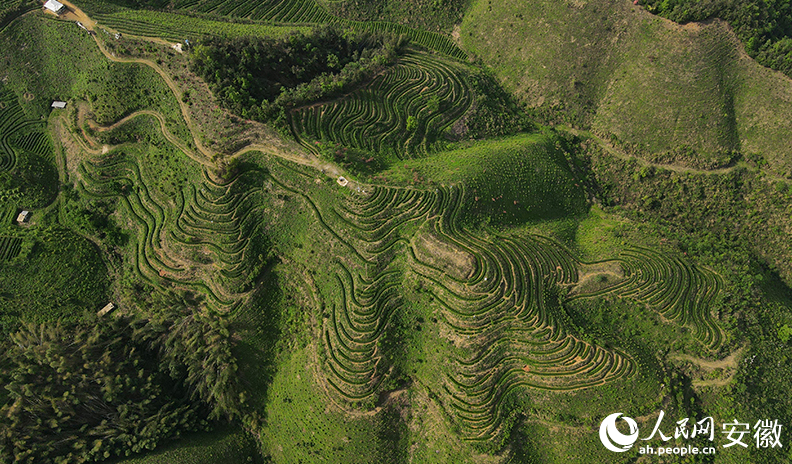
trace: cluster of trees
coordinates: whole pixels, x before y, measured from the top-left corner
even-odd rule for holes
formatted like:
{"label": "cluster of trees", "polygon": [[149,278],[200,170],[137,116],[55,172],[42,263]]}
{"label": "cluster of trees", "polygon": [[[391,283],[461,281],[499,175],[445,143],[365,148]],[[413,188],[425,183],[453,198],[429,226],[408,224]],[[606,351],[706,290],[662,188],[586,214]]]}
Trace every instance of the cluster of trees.
{"label": "cluster of trees", "polygon": [[192,49],[191,68],[207,82],[224,105],[242,117],[263,121],[284,120],[288,109],[349,91],[394,61],[408,41],[403,37],[379,35],[364,31],[340,30],[332,26],[322,26],[307,34],[296,33],[282,39],[262,38],[207,38]]}
{"label": "cluster of trees", "polygon": [[[321,142],[318,147],[323,158],[341,165],[344,169],[355,175],[371,175],[381,171],[385,168],[385,164],[382,160],[381,157],[369,152],[351,147],[347,147],[339,143],[329,142]],[[408,131],[409,129],[409,118],[408,120]]]}
{"label": "cluster of trees", "polygon": [[101,240],[101,246],[106,249],[125,245],[130,237],[121,229],[111,215],[116,207],[115,201],[107,198],[97,199],[85,199],[79,189],[75,189],[72,184],[64,184],[62,188],[61,218],[66,225],[84,235],[95,236]]}
{"label": "cluster of trees", "polygon": [[470,76],[468,81],[476,97],[472,110],[465,121],[467,128],[467,137],[475,139],[511,135],[521,132],[529,132],[537,129],[525,108],[521,108],[513,96],[506,91],[492,74],[481,69],[476,69]]}
{"label": "cluster of trees", "polygon": [[168,374],[171,379],[179,380],[186,385],[190,400],[204,402],[210,406],[209,419],[231,419],[240,417],[245,403],[245,397],[236,375],[238,368],[236,359],[232,352],[230,331],[227,319],[213,312],[180,311],[171,310],[135,324],[133,339],[151,351],[156,352],[160,368]]}
{"label": "cluster of trees", "polygon": [[134,319],[107,317],[76,326],[52,325],[26,325],[11,336],[0,359],[0,381],[6,386],[0,397],[0,462],[46,462],[75,463],[101,461],[114,455],[121,456],[152,449],[162,442],[183,432],[210,429],[212,420],[237,416],[244,401],[235,376],[236,362],[232,355],[228,328],[221,317],[182,309],[166,311],[150,319]]}
{"label": "cluster of trees", "polygon": [[732,25],[746,45],[746,51],[759,62],[764,65],[792,76],[792,3],[786,0],[644,0],[649,10],[675,21],[680,22],[701,21],[716,17],[726,20]]}

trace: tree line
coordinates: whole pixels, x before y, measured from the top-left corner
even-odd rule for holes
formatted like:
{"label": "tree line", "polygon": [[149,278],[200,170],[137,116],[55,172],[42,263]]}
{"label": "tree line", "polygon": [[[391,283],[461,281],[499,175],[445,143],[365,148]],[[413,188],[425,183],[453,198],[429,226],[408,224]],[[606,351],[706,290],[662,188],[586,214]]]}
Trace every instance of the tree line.
{"label": "tree line", "polygon": [[792,3],[787,0],[643,0],[649,10],[677,22],[684,23],[694,21],[702,21],[715,17],[723,19],[730,23],[745,44],[747,53],[763,65],[782,72],[792,77]]}
{"label": "tree line", "polygon": [[216,314],[186,309],[169,309],[148,319],[107,316],[75,325],[56,324],[44,325],[26,324],[10,336],[0,356],[0,380],[6,387],[0,394],[0,461],[11,463],[76,463],[101,461],[112,456],[125,456],[154,448],[161,443],[189,431],[208,430],[216,420],[239,418],[245,401],[236,375],[237,363],[231,352],[230,333],[225,319]]}
{"label": "tree line", "polygon": [[394,61],[407,43],[405,37],[376,34],[367,31],[341,30],[333,26],[323,26],[306,33],[298,32],[281,39],[265,38],[205,38],[191,50],[191,69],[208,83],[222,104],[242,117],[262,121],[284,122],[289,109],[346,92],[368,79]]}

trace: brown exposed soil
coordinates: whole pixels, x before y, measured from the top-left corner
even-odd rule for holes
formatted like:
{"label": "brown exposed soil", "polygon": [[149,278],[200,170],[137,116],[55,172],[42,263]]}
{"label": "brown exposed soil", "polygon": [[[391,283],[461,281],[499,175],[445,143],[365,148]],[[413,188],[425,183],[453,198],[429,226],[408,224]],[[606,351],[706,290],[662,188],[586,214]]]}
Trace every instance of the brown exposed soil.
{"label": "brown exposed soil", "polygon": [[443,241],[429,231],[417,234],[413,240],[413,249],[418,260],[443,271],[455,279],[462,280],[470,278],[474,272],[475,260],[470,254],[452,244]]}

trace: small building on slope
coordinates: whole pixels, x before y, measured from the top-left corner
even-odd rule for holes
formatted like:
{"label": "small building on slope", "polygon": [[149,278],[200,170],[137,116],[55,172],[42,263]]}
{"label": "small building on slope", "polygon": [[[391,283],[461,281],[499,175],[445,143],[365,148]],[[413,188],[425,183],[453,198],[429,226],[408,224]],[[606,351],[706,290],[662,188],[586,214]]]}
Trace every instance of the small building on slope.
{"label": "small building on slope", "polygon": [[51,105],[51,109],[52,108],[62,109],[66,107],[67,103],[63,101],[53,101]]}
{"label": "small building on slope", "polygon": [[24,210],[22,211],[21,211],[17,217],[17,223],[20,224],[27,222],[30,216],[30,211]]}
{"label": "small building on slope", "polygon": [[114,303],[110,302],[100,310],[97,313],[98,316],[101,317],[111,312],[115,309],[116,309],[116,305]]}
{"label": "small building on slope", "polygon": [[61,3],[56,0],[47,0],[44,6],[45,9],[50,11],[57,15],[59,15],[64,12],[65,6]]}

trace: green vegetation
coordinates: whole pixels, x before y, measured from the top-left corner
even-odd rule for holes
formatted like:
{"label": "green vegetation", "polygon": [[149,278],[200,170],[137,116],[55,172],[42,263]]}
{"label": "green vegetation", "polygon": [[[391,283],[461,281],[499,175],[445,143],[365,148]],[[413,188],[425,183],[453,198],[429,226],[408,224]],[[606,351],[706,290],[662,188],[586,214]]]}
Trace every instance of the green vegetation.
{"label": "green vegetation", "polygon": [[493,225],[518,224],[528,221],[550,219],[585,214],[586,208],[584,195],[566,161],[565,143],[563,139],[551,136],[524,135],[476,144],[471,147],[444,152],[430,158],[410,161],[382,173],[378,178],[390,182],[421,185],[427,183],[436,186],[453,184],[464,186],[467,196],[461,219],[466,222],[477,223],[485,222]]}
{"label": "green vegetation", "polygon": [[[474,2],[457,30],[464,52],[446,35],[405,27],[409,24],[449,33],[468,5],[460,3],[372,2],[352,16],[352,2],[179,0],[171,6],[176,13],[131,8],[166,8],[162,3],[88,3],[89,12],[127,32],[193,41],[190,59],[159,39],[113,37],[99,26],[96,36],[37,12],[14,20],[0,34],[3,47],[0,125],[0,328],[8,339],[0,348],[0,460],[12,462],[108,461],[120,463],[297,462],[405,463],[633,462],[640,459],[637,448],[617,456],[602,447],[596,435],[601,419],[617,410],[638,420],[643,436],[663,409],[665,435],[683,417],[788,421],[792,319],[789,166],[789,82],[741,56],[724,22],[681,28],[626,2]],[[742,450],[691,463],[785,462],[788,449]],[[21,208],[34,209],[30,223],[13,222]],[[93,314],[111,300],[119,307],[100,319]],[[67,110],[49,110],[50,99],[68,100]],[[379,14],[392,22],[356,22]],[[227,110],[269,122],[242,121]],[[539,128],[532,118],[565,126]],[[446,15],[425,13],[446,6]],[[216,123],[234,130],[201,127]]]}
{"label": "green vegetation", "polygon": [[131,331],[127,320],[112,319],[86,328],[64,327],[60,325],[28,325],[12,335],[3,352],[1,376],[6,390],[0,425],[0,454],[4,462],[40,462],[54,458],[62,462],[81,462],[103,460],[113,455],[128,454],[154,448],[157,443],[182,431],[194,430],[208,426],[200,417],[200,408],[187,402],[177,386],[166,380],[158,369],[155,359],[131,342]]}
{"label": "green vegetation", "polygon": [[204,13],[213,13],[218,15],[245,18],[270,22],[290,23],[294,24],[305,23],[320,23],[327,22],[332,18],[313,0],[274,0],[265,2],[213,0],[209,1],[181,0],[174,5],[178,9],[191,9]]}
{"label": "green vegetation", "polygon": [[408,24],[413,27],[436,32],[450,32],[455,24],[461,22],[465,10],[469,3],[465,0],[380,0],[371,1],[351,0],[319,0],[316,2],[331,14],[346,19],[362,21],[383,21]]}
{"label": "green vegetation", "polygon": [[30,0],[4,0],[0,5],[0,31],[4,30],[6,26],[18,17],[30,11],[35,10],[38,6],[37,2]]}
{"label": "green vegetation", "polygon": [[[189,134],[180,113],[177,101],[166,84],[151,68],[137,63],[113,63],[104,59],[91,38],[80,29],[68,23],[58,22],[35,16],[28,16],[10,25],[0,41],[11,52],[4,59],[7,65],[5,72],[9,87],[16,89],[18,100],[27,119],[45,119],[51,111],[50,105],[53,100],[71,101],[72,106],[79,100],[90,102],[92,119],[102,125],[112,123],[138,110],[152,108],[160,111],[167,123],[170,131],[182,140],[189,140]],[[35,41],[30,38],[39,36],[48,37],[48,41]],[[64,62],[79,64],[63,67]]]}
{"label": "green vegetation", "polygon": [[149,320],[135,328],[134,338],[138,343],[159,354],[159,367],[173,379],[182,381],[188,386],[192,400],[202,400],[213,408],[208,416],[210,419],[239,417],[245,402],[245,394],[240,390],[236,359],[232,354],[228,321],[215,314],[203,314],[186,309],[178,308],[179,300],[175,299],[173,307],[152,316]]}
{"label": "green vegetation", "polygon": [[106,461],[113,464],[214,464],[218,463],[239,464],[244,464],[260,462],[254,441],[242,431],[220,429],[213,432],[205,433],[193,433],[185,434],[175,443],[163,446],[154,451],[141,456]]}
{"label": "green vegetation", "polygon": [[744,42],[746,51],[761,64],[792,76],[792,13],[792,6],[786,1],[759,1],[753,0],[700,2],[680,0],[668,1],[648,0],[644,2],[648,10],[677,22],[684,23],[695,21],[702,21],[713,18],[720,18],[729,22]]}
{"label": "green vegetation", "polygon": [[5,243],[15,243],[18,248],[17,256],[9,261],[4,261],[0,267],[0,311],[3,331],[7,332],[14,329],[20,321],[39,323],[52,323],[58,320],[80,320],[86,311],[96,311],[106,304],[108,283],[105,265],[95,245],[70,231],[59,229],[38,231],[15,232],[15,239]]}
{"label": "green vegetation", "polygon": [[785,177],[792,173],[792,150],[780,143],[792,129],[788,119],[780,116],[792,111],[788,103],[792,84],[740,55],[734,35],[723,22],[677,27],[626,2],[614,0],[596,4],[591,2],[574,6],[541,0],[526,2],[509,1],[492,5],[482,0],[474,2],[461,27],[461,39],[465,49],[476,55],[491,68],[505,87],[547,122],[592,130],[605,139],[621,144],[623,150],[653,162],[708,169],[730,165],[741,156],[763,153],[773,175]]}
{"label": "green vegetation", "polygon": [[[511,135],[517,132],[530,129],[532,125],[495,81],[485,72],[427,54],[410,51],[398,59],[395,65],[383,71],[364,86],[336,100],[295,109],[291,112],[292,130],[310,150],[311,141],[338,144],[360,151],[379,165],[390,164],[403,159],[423,156],[443,150],[452,141]],[[343,163],[361,172],[374,172],[372,165],[361,171],[359,163],[348,163],[338,159]],[[331,160],[340,154],[336,151]]]}
{"label": "green vegetation", "polygon": [[[134,10],[135,6],[122,1],[90,0],[81,4],[82,9],[111,27],[117,27],[121,32],[138,33],[177,40],[184,40],[183,34],[188,32],[194,36],[205,36],[209,31],[236,36],[252,35],[259,36],[281,36],[284,25],[288,25],[297,31],[306,26],[330,25],[378,35],[405,36],[414,44],[460,60],[467,60],[467,54],[447,35],[432,31],[436,28],[431,25],[427,31],[423,26],[433,22],[429,17],[418,15],[415,9],[408,10],[413,18],[421,18],[421,21],[411,22],[412,27],[405,25],[402,18],[392,17],[389,22],[383,22],[379,16],[373,20],[356,21],[332,15],[314,0],[275,0],[264,2],[229,0],[181,0],[174,3],[173,8],[158,12]],[[462,10],[458,9],[450,14],[448,20],[458,15]],[[173,24],[177,29],[164,28],[160,24]],[[166,5],[151,5],[162,10]]]}
{"label": "green vegetation", "polygon": [[0,105],[3,109],[0,115],[0,206],[36,208],[45,206],[53,201],[57,188],[57,175],[52,164],[52,147],[41,122],[27,119],[16,99],[12,94],[0,86]]}
{"label": "green vegetation", "polygon": [[102,25],[125,34],[153,37],[160,37],[178,42],[193,41],[209,36],[246,37],[270,37],[279,38],[284,37],[296,31],[308,32],[308,28],[301,28],[290,26],[275,26],[267,24],[240,22],[231,22],[159,11],[143,10],[123,10],[115,13],[101,14],[95,15],[95,19]]}
{"label": "green vegetation", "polygon": [[358,34],[348,31],[343,34],[337,29],[327,27],[313,30],[309,36],[299,33],[280,40],[266,39],[239,39],[235,40],[209,39],[198,45],[192,52],[191,65],[194,71],[210,83],[221,102],[236,113],[250,119],[284,121],[286,110],[343,93],[379,72],[394,60],[402,47],[401,39],[392,37],[374,36],[367,33]]}
{"label": "green vegetation", "polygon": [[19,255],[21,249],[22,239],[15,237],[0,237],[0,261],[8,261],[14,258]]}
{"label": "green vegetation", "polygon": [[308,462],[325,459],[335,462],[345,462],[365,464],[372,462],[387,462],[391,459],[378,434],[379,417],[362,417],[348,419],[339,411],[327,411],[324,394],[314,380],[312,370],[305,368],[311,363],[304,350],[294,352],[289,360],[281,364],[283,371],[278,373],[272,381],[266,413],[268,424],[264,429],[267,450],[274,462],[288,462],[292,460]]}
{"label": "green vegetation", "polygon": [[[328,391],[344,405],[359,405],[365,409],[389,404],[381,399],[421,384],[441,399],[448,417],[463,438],[479,442],[484,449],[495,450],[518,418],[512,414],[518,404],[540,407],[532,392],[578,392],[601,385],[615,404],[628,392],[652,398],[653,385],[637,381],[657,366],[640,346],[628,339],[619,340],[619,346],[628,348],[629,354],[614,348],[598,331],[580,326],[566,314],[567,298],[560,298],[559,289],[577,284],[581,272],[599,264],[580,262],[558,242],[536,235],[516,235],[511,232],[475,234],[459,226],[463,210],[474,201],[466,187],[435,186],[430,189],[376,187],[339,205],[322,197],[327,188],[299,175],[299,169],[271,165],[269,171],[280,197],[302,197],[313,213],[311,233],[288,239],[300,244],[297,252],[309,267],[322,263],[329,252],[335,257],[331,270],[315,272],[316,286],[323,302],[320,362]],[[708,311],[720,289],[709,272],[680,264],[690,277],[672,268],[675,262],[645,251],[625,249],[621,258],[609,261],[626,271],[602,292],[637,303],[694,330],[690,342],[698,350],[718,349],[722,342]],[[673,273],[700,282],[700,291],[688,293],[678,281],[669,278]],[[635,384],[619,394],[605,387],[617,379]],[[342,259],[333,244],[339,242],[348,251]],[[302,209],[292,205],[294,219],[304,216]],[[596,295],[573,294],[576,302]],[[536,158],[548,156],[537,150]]]}

